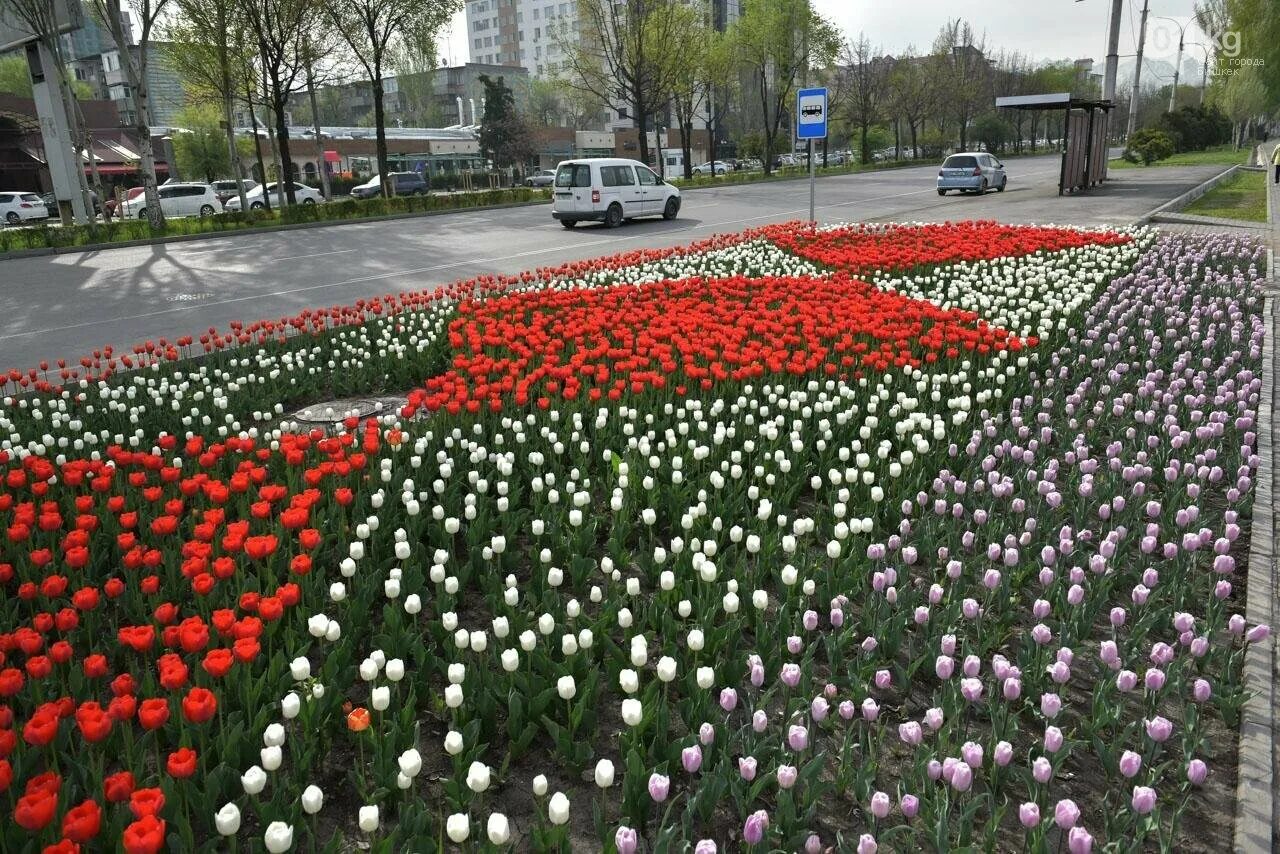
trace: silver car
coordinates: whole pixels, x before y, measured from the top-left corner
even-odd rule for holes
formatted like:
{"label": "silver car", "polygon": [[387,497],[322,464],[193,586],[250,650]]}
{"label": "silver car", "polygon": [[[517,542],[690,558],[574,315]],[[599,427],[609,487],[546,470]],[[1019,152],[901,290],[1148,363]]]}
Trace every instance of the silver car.
{"label": "silver car", "polygon": [[940,196],[946,195],[949,189],[965,192],[985,193],[988,189],[994,188],[999,192],[1003,192],[1007,184],[1007,176],[1004,165],[992,155],[984,152],[963,152],[948,156],[942,165],[937,177],[937,191]]}

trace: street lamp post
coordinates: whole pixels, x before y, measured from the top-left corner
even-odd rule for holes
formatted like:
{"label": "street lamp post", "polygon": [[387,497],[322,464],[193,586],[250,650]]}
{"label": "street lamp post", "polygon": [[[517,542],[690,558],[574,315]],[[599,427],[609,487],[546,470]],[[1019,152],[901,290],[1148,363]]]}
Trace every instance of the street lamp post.
{"label": "street lamp post", "polygon": [[1155,20],[1162,20],[1171,22],[1178,26],[1180,35],[1172,87],[1169,104],[1168,112],[1173,113],[1176,107],[1177,88],[1179,82],[1181,61],[1185,43],[1185,36],[1186,24],[1179,23],[1176,19],[1163,16],[1156,16]]}
{"label": "street lamp post", "polygon": [[1126,131],[1126,139],[1132,136],[1135,129],[1140,98],[1140,86],[1149,4],[1149,0],[1144,0],[1139,29],[1134,73],[1130,103],[1130,107]]}
{"label": "street lamp post", "polygon": [[1202,83],[1199,103],[1202,107],[1205,101],[1207,90],[1207,71],[1209,59],[1210,48],[1202,43],[1198,42],[1192,42],[1187,45],[1201,48],[1204,54],[1204,59],[1202,69]]}

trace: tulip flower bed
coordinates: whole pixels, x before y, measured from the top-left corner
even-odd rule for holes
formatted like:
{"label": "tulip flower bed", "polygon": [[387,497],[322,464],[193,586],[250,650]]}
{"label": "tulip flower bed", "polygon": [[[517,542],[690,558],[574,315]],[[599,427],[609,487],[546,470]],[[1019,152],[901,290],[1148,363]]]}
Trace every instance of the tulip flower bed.
{"label": "tulip flower bed", "polygon": [[[1240,618],[1256,455],[1262,337],[1262,249],[1244,240],[973,224],[839,228],[771,227],[696,244],[376,300],[93,359],[59,374],[17,373],[1,414],[5,551],[0,563],[0,795],[12,817],[0,830],[3,850],[270,850],[763,851],[1217,849],[1227,845],[1244,648],[1270,631]],[[377,388],[414,389],[403,412],[302,434],[281,419],[290,405]]]}

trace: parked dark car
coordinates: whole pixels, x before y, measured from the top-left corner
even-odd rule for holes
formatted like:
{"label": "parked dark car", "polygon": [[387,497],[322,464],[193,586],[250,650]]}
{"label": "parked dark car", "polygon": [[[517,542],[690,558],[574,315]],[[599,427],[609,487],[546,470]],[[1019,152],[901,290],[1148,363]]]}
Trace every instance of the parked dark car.
{"label": "parked dark car", "polygon": [[[233,196],[238,197],[237,181],[233,179],[217,180],[212,183],[215,196],[221,205],[225,205],[226,201]],[[250,179],[245,179],[239,182],[243,184],[246,194],[257,188],[258,183]]]}
{"label": "parked dark car", "polygon": [[[427,195],[430,190],[430,186],[420,173],[413,172],[398,172],[389,174],[392,184],[392,194],[396,196]],[[375,175],[369,181],[352,189],[351,194],[354,198],[365,199],[372,198],[381,194],[379,176]]]}
{"label": "parked dark car", "polygon": [[[60,216],[56,196],[54,193],[45,193],[41,197],[48,211],[48,217],[56,219]],[[91,190],[90,194],[94,210],[95,217],[102,214],[102,205],[97,193]]]}

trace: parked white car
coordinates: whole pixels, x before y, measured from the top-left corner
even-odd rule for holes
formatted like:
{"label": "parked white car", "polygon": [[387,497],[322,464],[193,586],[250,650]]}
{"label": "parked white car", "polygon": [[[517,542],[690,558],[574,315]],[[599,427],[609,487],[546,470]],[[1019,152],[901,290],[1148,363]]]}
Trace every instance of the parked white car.
{"label": "parked white car", "polygon": [[677,217],[681,206],[681,195],[679,189],[665,182],[652,170],[638,161],[612,158],[592,158],[561,162],[556,172],[552,215],[566,228],[571,228],[581,221],[599,221],[611,228],[621,225],[624,220],[645,216],[661,216],[669,221]]}
{"label": "parked white car", "polygon": [[[278,205],[276,183],[272,182],[264,186],[259,186],[246,194],[246,199],[250,209],[262,209],[266,207],[263,197],[265,191],[268,200],[273,207]],[[323,196],[321,192],[304,184],[294,182],[293,186],[296,204],[316,204],[323,201]],[[224,207],[227,212],[240,211],[240,196],[236,195],[228,199]],[[286,197],[285,204],[289,202]]]}
{"label": "parked white car", "polygon": [[10,225],[16,225],[26,221],[43,220],[48,217],[48,208],[39,194],[22,191],[0,191],[0,220]]}
{"label": "parked white car", "polygon": [[[214,190],[210,184],[181,182],[165,183],[157,188],[162,214],[166,217],[201,216],[211,216],[219,211],[221,207]],[[123,218],[132,218],[143,219],[147,218],[147,201],[145,192],[132,198],[126,198],[120,205],[119,215]]]}

